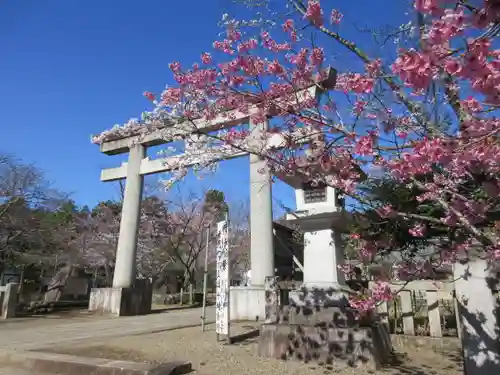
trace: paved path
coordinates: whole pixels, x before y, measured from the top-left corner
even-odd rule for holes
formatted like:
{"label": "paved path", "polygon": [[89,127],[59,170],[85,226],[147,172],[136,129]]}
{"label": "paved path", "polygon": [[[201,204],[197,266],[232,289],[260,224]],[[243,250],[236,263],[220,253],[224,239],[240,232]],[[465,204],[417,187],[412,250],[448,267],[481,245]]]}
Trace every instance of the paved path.
{"label": "paved path", "polygon": [[[179,310],[169,310],[144,316],[121,317],[119,318],[82,314],[76,317],[65,317],[57,319],[43,318],[15,319],[0,323],[0,349],[25,350],[33,350],[67,342],[89,339],[95,339],[164,331],[182,327],[200,324],[201,308]],[[207,324],[215,321],[215,307],[207,307]]]}
{"label": "paved path", "polygon": [[[0,367],[0,375],[48,375],[46,372],[45,374],[39,373],[35,373],[32,371],[26,370],[10,367]],[[53,375],[58,375],[56,374],[50,374]]]}

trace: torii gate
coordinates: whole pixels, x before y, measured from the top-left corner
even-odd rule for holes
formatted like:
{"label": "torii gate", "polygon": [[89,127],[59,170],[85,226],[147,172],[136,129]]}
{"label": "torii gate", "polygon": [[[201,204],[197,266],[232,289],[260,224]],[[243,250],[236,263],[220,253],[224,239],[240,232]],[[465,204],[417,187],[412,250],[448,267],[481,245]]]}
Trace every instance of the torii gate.
{"label": "torii gate", "polygon": [[[129,153],[128,162],[116,168],[104,169],[101,173],[101,182],[126,179],[113,283],[113,288],[94,289],[89,309],[110,312],[119,315],[141,314],[147,311],[148,307],[140,308],[132,305],[141,304],[142,297],[131,291],[124,293],[123,289],[134,289],[136,281],[136,253],[140,215],[140,209],[144,176],[164,172],[175,170],[181,160],[183,167],[189,167],[208,160],[214,162],[250,155],[250,195],[251,267],[252,272],[251,289],[258,291],[258,296],[252,297],[263,301],[253,304],[259,312],[264,310],[264,287],[265,277],[274,275],[273,227],[271,185],[271,177],[266,168],[266,161],[258,155],[245,151],[253,147],[280,148],[286,147],[288,135],[276,133],[262,144],[261,134],[269,129],[269,121],[257,124],[250,122],[250,116],[258,111],[258,103],[245,112],[234,110],[209,121],[201,119],[173,125],[179,130],[177,135],[188,137],[200,132],[205,133],[249,123],[251,135],[243,146],[238,148],[226,146],[193,150],[192,143],[185,139],[185,144],[187,153],[153,160],[146,157],[146,148],[169,143],[173,141],[172,135],[165,136],[166,131],[172,128],[162,128],[146,134],[133,135],[102,142],[99,151],[108,155]],[[300,102],[314,98],[318,99],[323,92],[333,88],[336,82],[336,70],[329,68],[323,80],[294,94],[294,100]],[[308,143],[311,139],[312,129],[300,128],[293,135],[299,143]],[[249,316],[263,316],[263,313],[251,314]],[[137,297],[130,297],[131,292]]]}

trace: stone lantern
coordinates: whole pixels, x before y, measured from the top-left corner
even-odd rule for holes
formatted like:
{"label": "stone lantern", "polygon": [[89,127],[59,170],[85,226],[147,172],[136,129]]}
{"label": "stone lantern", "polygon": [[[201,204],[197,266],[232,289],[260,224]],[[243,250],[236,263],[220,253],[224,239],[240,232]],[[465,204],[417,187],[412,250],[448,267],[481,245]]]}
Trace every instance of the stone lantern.
{"label": "stone lantern", "polygon": [[344,262],[340,230],[344,227],[348,219],[343,206],[343,201],[335,188],[321,184],[303,183],[295,187],[296,202],[297,210],[293,213],[287,215],[287,220],[296,224],[304,234],[304,287],[329,288],[345,284],[344,276],[337,267]]}

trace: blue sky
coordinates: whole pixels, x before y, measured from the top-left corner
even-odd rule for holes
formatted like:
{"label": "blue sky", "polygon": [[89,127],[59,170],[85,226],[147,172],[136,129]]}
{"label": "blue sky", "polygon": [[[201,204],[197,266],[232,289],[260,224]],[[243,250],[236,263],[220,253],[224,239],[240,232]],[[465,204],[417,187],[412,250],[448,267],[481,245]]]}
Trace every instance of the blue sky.
{"label": "blue sky", "polygon": [[[0,98],[1,122],[0,151],[12,153],[28,162],[36,163],[57,188],[71,193],[76,203],[91,205],[117,196],[116,184],[99,182],[100,169],[107,167],[118,166],[124,158],[101,155],[97,146],[90,144],[90,136],[133,117],[138,117],[148,104],[141,94],[147,90],[158,91],[167,83],[172,83],[167,64],[175,59],[187,65],[198,59],[201,52],[209,50],[219,30],[216,25],[231,0],[113,0],[3,0],[0,12]],[[356,20],[358,27],[376,27],[388,23],[397,25],[393,17],[403,13],[405,0],[385,0],[383,7],[379,1],[357,0],[339,1],[339,7],[346,15],[346,19]],[[200,191],[205,185],[223,190],[230,200],[248,199],[248,162],[244,158],[221,164],[220,170],[212,177],[200,182],[190,177],[185,187]],[[293,190],[276,183],[274,191],[275,199],[293,206]],[[346,53],[335,57],[338,65],[348,64],[350,60]],[[353,24],[345,24],[347,36],[355,31]],[[370,36],[366,33],[361,40],[370,46]]]}

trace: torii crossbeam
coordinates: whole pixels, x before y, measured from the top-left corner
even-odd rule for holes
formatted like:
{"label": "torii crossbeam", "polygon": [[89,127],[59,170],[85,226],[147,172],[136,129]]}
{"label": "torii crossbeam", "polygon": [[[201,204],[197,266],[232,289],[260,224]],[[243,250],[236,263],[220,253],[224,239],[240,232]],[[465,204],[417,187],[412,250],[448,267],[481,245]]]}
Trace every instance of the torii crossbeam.
{"label": "torii crossbeam", "polygon": [[[309,142],[313,133],[310,128],[302,128],[291,134],[275,134],[263,143],[261,134],[269,129],[269,122],[255,124],[250,121],[251,116],[258,111],[257,103],[247,111],[232,110],[209,121],[201,119],[173,125],[173,127],[158,129],[147,134],[138,134],[102,142],[100,146],[101,152],[110,155],[129,153],[128,162],[116,168],[104,169],[101,173],[101,181],[126,180],[113,284],[113,289],[134,287],[136,277],[136,252],[143,184],[143,177],[146,175],[175,170],[181,163],[184,168],[202,163],[213,162],[250,155],[250,212],[252,288],[261,291],[263,296],[265,276],[274,276],[273,227],[271,185],[271,176],[266,170],[266,161],[260,156],[257,148],[282,148],[287,146],[289,137],[294,138],[298,144]],[[238,147],[224,146],[212,148],[193,149],[192,144],[189,139],[193,134],[208,133],[217,130],[230,128],[250,122],[250,138]],[[147,147],[170,143],[178,136],[185,138],[186,150],[185,154],[151,160],[145,156]],[[335,69],[329,69],[323,81],[295,93],[295,98],[299,102],[319,97],[323,91],[335,87],[336,73]],[[264,300],[253,304],[255,311],[249,316],[263,316]]]}

